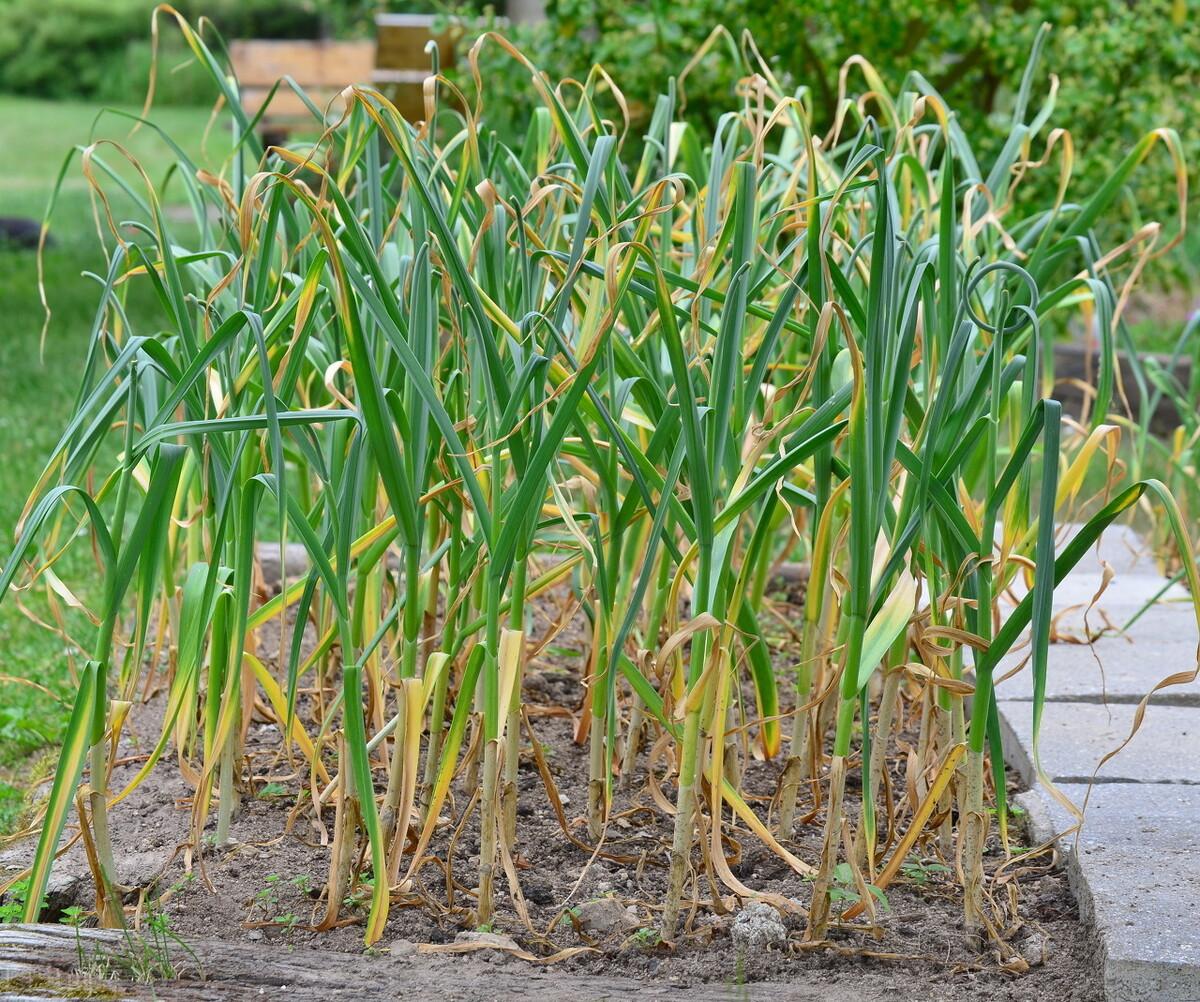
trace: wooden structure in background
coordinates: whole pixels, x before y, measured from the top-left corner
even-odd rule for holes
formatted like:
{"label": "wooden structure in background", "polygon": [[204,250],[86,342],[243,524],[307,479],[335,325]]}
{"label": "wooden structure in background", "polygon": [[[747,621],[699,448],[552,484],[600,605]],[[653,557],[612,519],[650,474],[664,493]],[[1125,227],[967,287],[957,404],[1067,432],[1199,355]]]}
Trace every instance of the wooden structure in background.
{"label": "wooden structure in background", "polygon": [[391,100],[406,119],[413,122],[425,119],[423,89],[425,79],[431,75],[432,58],[425,48],[430,41],[436,41],[439,50],[440,66],[444,69],[454,65],[456,44],[463,34],[463,26],[430,15],[380,14],[375,17],[377,39],[374,70],[371,79],[375,86]]}
{"label": "wooden structure in background", "polygon": [[[375,63],[375,42],[368,39],[347,41],[319,40],[236,40],[231,43],[230,52],[234,70],[240,85],[243,106],[249,115],[256,114],[277,81],[290,76],[313,103],[324,110],[348,85],[370,81]],[[272,135],[286,134],[291,126],[312,122],[311,112],[295,92],[285,83],[280,83],[261,122],[261,132]]]}
{"label": "wooden structure in background", "polygon": [[[237,40],[229,46],[233,65],[241,90],[243,108],[252,116],[259,112],[276,81],[290,76],[316,106],[324,110],[348,85],[370,83],[392,100],[405,118],[414,122],[424,119],[423,82],[431,75],[432,58],[425,48],[431,40],[438,44],[440,65],[444,70],[454,64],[457,46],[465,31],[464,25],[428,15],[382,14],[376,15],[376,39],[342,41],[324,40]],[[273,142],[285,137],[292,127],[314,123],[310,110],[285,82],[277,88],[260,123],[260,131]],[[331,111],[341,112],[340,101]],[[498,18],[497,26],[507,23]]]}

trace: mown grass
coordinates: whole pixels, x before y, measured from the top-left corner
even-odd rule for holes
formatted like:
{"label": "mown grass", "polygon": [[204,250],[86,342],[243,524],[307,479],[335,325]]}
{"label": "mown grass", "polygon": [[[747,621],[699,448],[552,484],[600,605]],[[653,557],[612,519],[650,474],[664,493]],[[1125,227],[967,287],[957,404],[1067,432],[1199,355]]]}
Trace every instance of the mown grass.
{"label": "mown grass", "polygon": [[[0,395],[0,537],[7,547],[29,492],[58,436],[74,399],[83,360],[83,348],[94,313],[99,287],[82,273],[102,267],[103,261],[95,231],[87,185],[77,156],[68,171],[52,221],[53,245],[44,253],[45,285],[53,315],[42,352],[40,345],[44,316],[37,285],[37,257],[34,252],[0,249],[0,369],[4,387]],[[86,144],[92,136],[126,137],[133,123],[90,104],[0,97],[0,214],[42,219],[56,175],[74,144]],[[22,795],[16,783],[22,766],[38,749],[58,742],[65,717],[59,700],[29,685],[0,681],[0,832],[6,829],[19,809]],[[0,606],[0,676],[37,680],[58,697],[71,697],[71,679],[63,642],[30,622],[14,602]],[[208,115],[203,109],[167,108],[153,114],[192,155],[198,157]],[[143,128],[123,142],[153,176],[162,176],[174,159],[153,133]],[[44,614],[47,604],[37,596],[23,596],[31,610]],[[130,115],[140,109],[130,106],[116,110]]]}

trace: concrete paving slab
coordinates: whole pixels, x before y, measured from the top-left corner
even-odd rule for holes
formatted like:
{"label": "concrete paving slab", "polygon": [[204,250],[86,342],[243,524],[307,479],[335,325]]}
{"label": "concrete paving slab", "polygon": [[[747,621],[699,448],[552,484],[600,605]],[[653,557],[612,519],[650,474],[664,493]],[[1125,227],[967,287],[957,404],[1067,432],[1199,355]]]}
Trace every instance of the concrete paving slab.
{"label": "concrete paving slab", "polygon": [[1179,583],[1169,584],[1157,574],[1130,573],[1112,577],[1097,599],[1096,594],[1104,580],[1099,574],[1070,574],[1055,590],[1055,609],[1062,609],[1072,605],[1094,603],[1096,607],[1139,607],[1156,598],[1159,602],[1181,604],[1188,599],[1188,593]]}
{"label": "concrete paving slab", "polygon": [[[1096,776],[1081,833],[1058,840],[1084,919],[1095,927],[1101,946],[1108,1002],[1200,1002],[1200,793],[1200,683],[1189,683],[1156,693],[1137,734]],[[1162,678],[1195,668],[1200,635],[1187,593],[1177,584],[1125,631],[1084,644],[1056,643],[1051,647],[1040,747],[1042,768],[1072,803],[1082,806],[1098,762],[1128,738],[1139,700]],[[1129,527],[1113,527],[1055,592],[1058,633],[1084,638],[1110,624],[1122,628],[1165,584],[1144,542]],[[1070,813],[1036,785],[1032,749],[1032,672],[1026,669],[998,683],[996,692],[1007,761],[1033,789],[1016,799],[1028,811],[1033,838],[1042,843],[1076,824]],[[1094,608],[1087,609],[1100,580],[1103,560],[1116,574]],[[1028,651],[1017,651],[1001,663],[998,678],[1022,662]]]}
{"label": "concrete paving slab", "polygon": [[[1195,641],[1200,638],[1194,612],[1189,604],[1173,603],[1158,603],[1142,613],[1143,603],[1108,602],[1102,601],[1093,607],[1077,606],[1063,611],[1061,606],[1056,606],[1055,634],[1059,637],[1094,638],[1101,635],[1109,635],[1125,632],[1134,637],[1142,636]],[[1087,630],[1083,629],[1086,615]],[[1137,621],[1129,622],[1137,614]]]}
{"label": "concrete paving slab", "polygon": [[[1106,636],[1091,644],[1054,644],[1051,648],[1045,695],[1047,700],[1104,703],[1137,702],[1162,679],[1174,673],[1193,670],[1197,663],[1197,644],[1195,639],[1150,638],[1138,629],[1136,637]],[[1000,700],[1030,700],[1033,696],[1033,675],[1029,662],[1028,646],[1003,658],[996,672],[996,694]],[[1199,683],[1173,687],[1155,696],[1156,705],[1188,705],[1200,707],[1200,687]]]}
{"label": "concrete paving slab", "polygon": [[[1043,769],[1054,782],[1087,782],[1104,756],[1119,746],[1129,735],[1136,708],[1135,704],[1108,704],[1073,702],[1046,703],[1040,734],[1040,756]],[[1107,762],[1097,778],[1101,782],[1200,784],[1200,713],[1192,706],[1151,705],[1138,732],[1119,755]],[[1008,762],[1030,787],[1036,784],[1032,750],[1032,702],[1017,700],[1001,700],[998,706]]]}
{"label": "concrete paving slab", "polygon": [[[1090,598],[1099,587],[1103,579],[1102,569],[1085,558],[1058,586],[1056,594],[1070,593],[1076,602]],[[1119,587],[1126,590],[1136,587],[1152,594],[1164,586],[1165,580],[1152,568],[1141,567],[1137,569],[1124,571],[1112,577],[1104,594],[1111,594]],[[1024,597],[1028,590],[1025,574],[1019,574],[1011,584],[1012,593],[1018,598]]]}
{"label": "concrete paving slab", "polygon": [[[1077,566],[1081,568],[1099,567],[1102,561],[1108,563],[1117,574],[1132,571],[1147,572],[1156,570],[1151,548],[1132,527],[1125,525],[1113,525],[1106,529],[1098,543],[1088,550]],[[1061,552],[1074,537],[1080,526],[1068,525],[1060,528],[1057,551]]]}
{"label": "concrete paving slab", "polygon": [[[1170,584],[1151,567],[1120,573],[1111,579],[1100,595],[1096,597],[1103,580],[1099,569],[1091,567],[1078,568],[1056,587],[1052,605],[1061,632],[1082,633],[1085,613],[1088,626],[1093,633],[1101,630],[1108,624],[1120,629],[1149,602],[1156,600],[1151,609],[1142,614],[1138,622],[1154,613],[1178,614],[1182,624],[1190,617],[1192,634],[1197,634],[1188,591],[1180,584]],[[1028,592],[1023,581],[1018,581],[1009,589],[1007,602],[1001,604],[1006,614]]]}
{"label": "concrete paving slab", "polygon": [[[1195,1002],[1200,999],[1200,910],[1196,906],[1196,887],[1200,885],[1200,786],[1110,784],[1093,786],[1080,836],[1060,839],[1069,877],[1085,920],[1094,925],[1100,939],[1108,1002]],[[1018,796],[1018,803],[1028,812],[1032,837],[1040,843],[1075,824],[1068,812],[1042,791],[1036,790]],[[1083,804],[1088,787],[1066,784],[1060,791],[1079,806]]]}
{"label": "concrete paving slab", "polygon": [[1171,602],[1155,604],[1144,612],[1132,623],[1122,623],[1122,627],[1127,635],[1134,638],[1144,638],[1151,641],[1182,640],[1196,641],[1200,636],[1193,607],[1190,602],[1186,603]]}

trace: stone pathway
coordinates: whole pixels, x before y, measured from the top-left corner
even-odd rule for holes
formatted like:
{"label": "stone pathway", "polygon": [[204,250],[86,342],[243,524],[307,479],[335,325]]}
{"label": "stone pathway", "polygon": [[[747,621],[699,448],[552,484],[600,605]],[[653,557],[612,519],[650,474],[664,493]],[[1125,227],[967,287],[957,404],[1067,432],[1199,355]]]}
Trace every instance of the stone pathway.
{"label": "stone pathway", "polygon": [[[1139,730],[1122,752],[1096,771],[1101,759],[1129,736],[1138,703],[1163,677],[1195,667],[1199,635],[1186,591],[1175,586],[1122,636],[1106,636],[1091,645],[1059,643],[1052,645],[1038,755],[1043,773],[1070,803],[1087,807],[1082,829],[1059,840],[1083,916],[1098,931],[1108,1002],[1200,1002],[1200,683],[1172,687],[1154,696]],[[1061,632],[1084,636],[1084,609],[1101,581],[1101,559],[1108,562],[1117,575],[1085,619],[1095,631],[1108,620],[1121,627],[1166,584],[1141,540],[1129,529],[1114,527],[1107,532],[1098,552],[1089,555],[1060,587],[1054,602]],[[1028,813],[1033,836],[1040,843],[1075,826],[1075,819],[1037,780],[1032,745],[1032,676],[1027,667],[995,688],[1009,763],[1032,788],[1017,800]],[[997,678],[1019,665],[1027,652],[1017,652],[1000,665]]]}

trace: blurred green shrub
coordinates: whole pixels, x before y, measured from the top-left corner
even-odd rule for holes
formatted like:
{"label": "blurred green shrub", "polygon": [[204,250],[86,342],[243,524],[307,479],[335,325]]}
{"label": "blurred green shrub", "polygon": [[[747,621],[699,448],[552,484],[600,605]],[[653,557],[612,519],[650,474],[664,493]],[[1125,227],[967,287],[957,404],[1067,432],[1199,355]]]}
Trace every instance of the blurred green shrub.
{"label": "blurred green shrub", "polygon": [[[736,39],[747,29],[777,78],[788,87],[809,89],[815,109],[834,110],[839,69],[847,57],[860,52],[873,63],[889,86],[898,87],[908,70],[919,70],[935,84],[959,115],[968,134],[998,145],[1007,134],[1012,97],[1041,22],[1055,25],[1040,66],[1036,95],[1048,93],[1050,72],[1061,79],[1052,122],[1069,128],[1075,143],[1077,191],[1092,191],[1107,177],[1124,152],[1152,127],[1176,127],[1185,143],[1193,180],[1200,157],[1200,12],[1185,0],[876,0],[866,4],[831,0],[653,0],[637,4],[621,0],[548,0],[545,24],[510,28],[507,33],[551,79],[583,75],[600,63],[620,85],[632,117],[630,139],[634,145],[670,75],[679,75],[716,25],[725,24]],[[687,116],[711,125],[752,65],[738,45],[727,40],[715,43],[681,83]],[[1137,197],[1126,197],[1126,222],[1151,218],[1173,221],[1175,190],[1170,168],[1160,161],[1139,175]],[[486,46],[480,58],[489,90],[529,96],[524,70],[494,46]],[[517,102],[492,101],[488,105],[492,128],[509,137],[524,133],[530,109]],[[1047,192],[1028,190],[1029,197],[1042,198]],[[1041,141],[1036,141],[1032,155],[1041,156]],[[616,102],[605,110],[618,117]],[[1042,183],[1053,185],[1050,170]],[[470,83],[464,65],[458,73]]]}
{"label": "blurred green shrub", "polygon": [[[632,121],[626,153],[634,158],[656,97],[690,62],[716,25],[726,25],[732,37],[716,40],[680,83],[686,116],[710,128],[741,80],[756,67],[740,37],[747,30],[781,83],[811,93],[816,109],[834,109],[840,68],[847,57],[860,52],[896,87],[909,69],[920,69],[956,109],[968,134],[998,146],[1006,135],[1011,98],[1040,23],[1054,24],[1035,93],[1047,94],[1051,71],[1061,79],[1052,121],[1069,127],[1075,142],[1078,191],[1094,190],[1111,172],[1121,154],[1153,126],[1176,127],[1184,142],[1194,183],[1200,158],[1200,16],[1188,0],[878,0],[865,4],[827,0],[547,0],[545,23],[510,27],[505,31],[550,78],[584,77],[594,64],[602,65],[620,86]],[[155,0],[0,0],[0,90],[57,98],[74,97],[131,102],[143,95],[150,68],[149,21]],[[176,5],[187,17],[207,16],[225,37],[309,37],[364,33],[376,8],[479,12],[478,0],[394,0],[180,0]],[[481,54],[490,126],[511,142],[525,132],[531,110],[524,69],[492,44]],[[208,103],[214,95],[173,30],[163,30],[158,99],[164,103]],[[1169,167],[1157,157],[1125,199],[1126,223],[1166,218],[1174,208],[1174,182]],[[1044,198],[1048,192],[1027,184],[1028,198]],[[457,74],[469,90],[470,77],[462,60]],[[1053,185],[1052,172],[1044,171],[1038,184]],[[621,113],[614,99],[606,110],[616,119]]]}
{"label": "blurred green shrub", "polygon": [[130,40],[148,29],[148,5],[131,0],[48,0],[38,3],[27,3],[20,0],[0,0],[0,84],[5,90],[48,98],[94,95],[103,85],[105,77],[117,68],[115,64]]}
{"label": "blurred green shrub", "polygon": [[[0,90],[51,99],[74,98],[137,103],[144,95],[151,63],[150,24],[155,0],[0,0]],[[325,4],[312,0],[179,0],[173,5],[193,21],[202,14],[211,20],[226,39],[240,37],[293,38],[319,37],[325,29]],[[172,104],[211,103],[214,96],[208,75],[196,66],[187,66],[189,54],[169,18],[160,15],[162,47],[157,100]]]}

